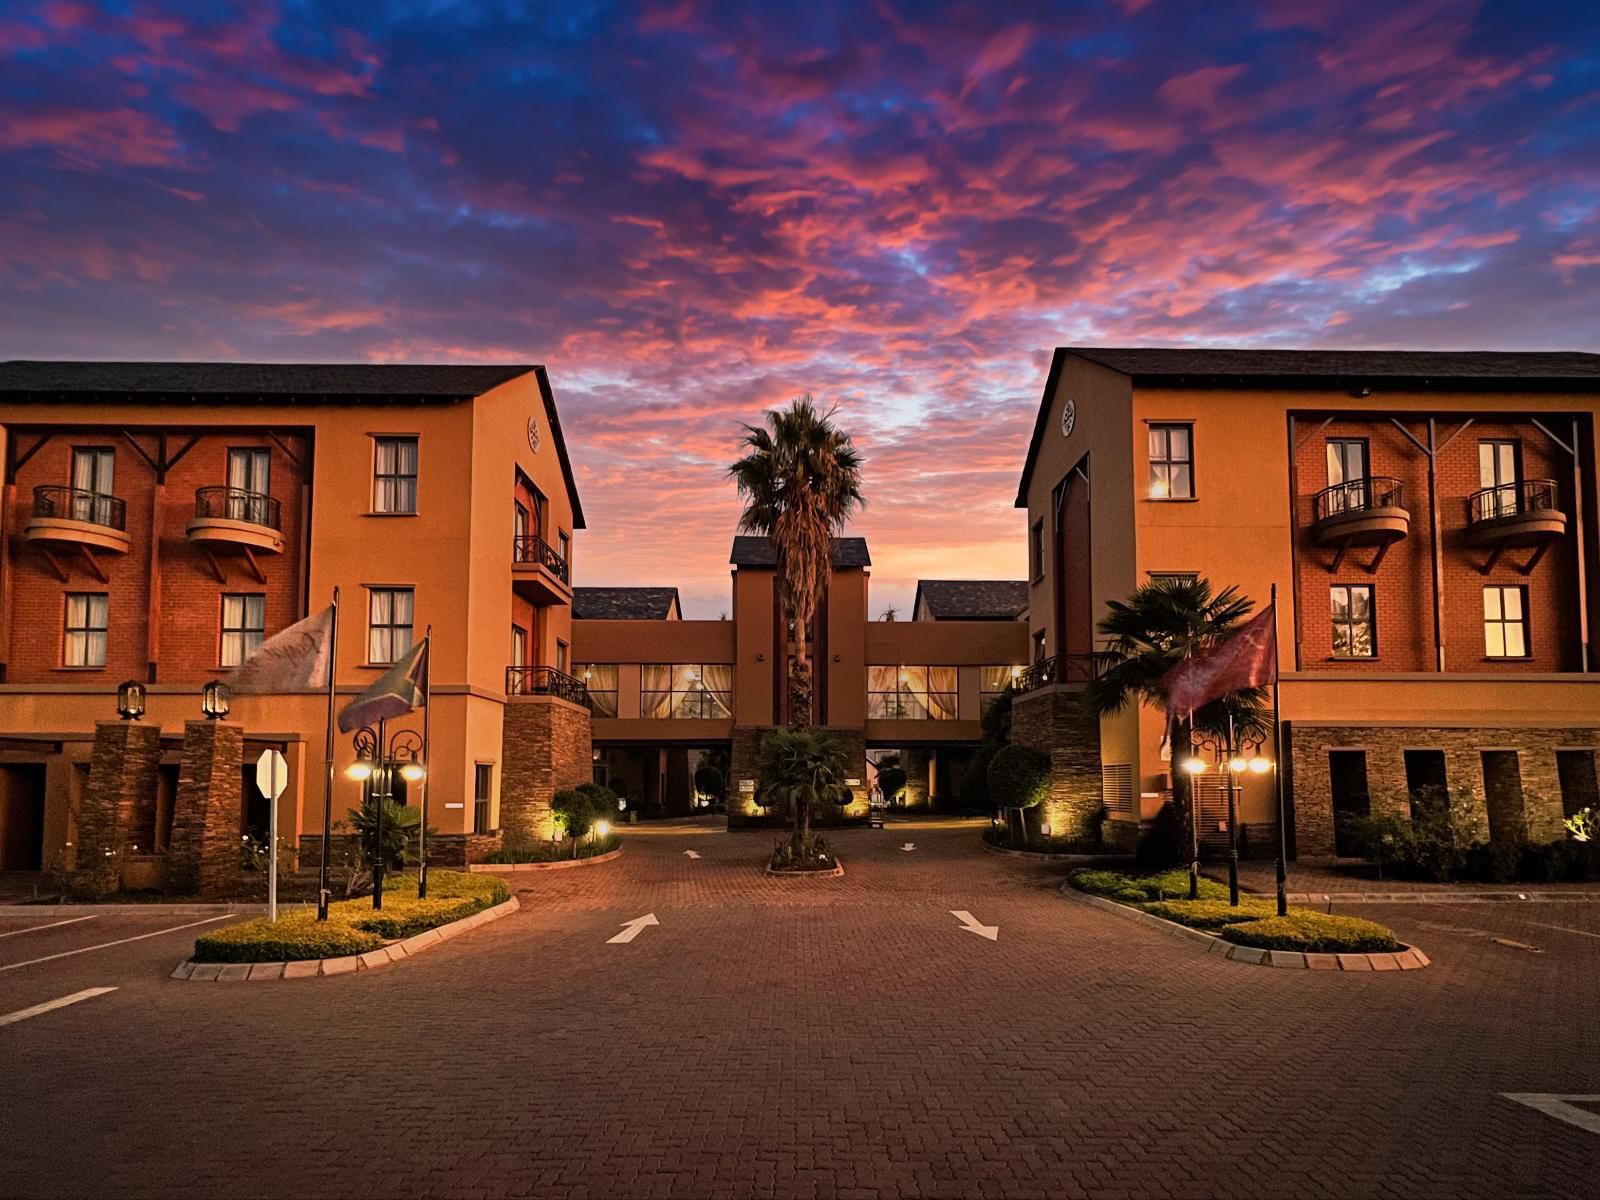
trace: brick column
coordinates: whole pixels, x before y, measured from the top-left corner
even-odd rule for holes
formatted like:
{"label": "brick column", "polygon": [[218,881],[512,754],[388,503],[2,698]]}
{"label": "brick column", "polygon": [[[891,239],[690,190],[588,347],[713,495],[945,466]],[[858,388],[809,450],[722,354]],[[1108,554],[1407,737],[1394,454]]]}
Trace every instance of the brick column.
{"label": "brick column", "polygon": [[222,894],[236,887],[240,870],[240,816],[243,751],[243,726],[209,719],[185,722],[182,763],[174,811],[171,837],[164,865],[164,889],[172,893],[206,895]]}
{"label": "brick column", "polygon": [[1051,762],[1049,795],[1040,806],[1039,822],[1050,826],[1053,836],[1087,838],[1099,835],[1099,815],[1104,803],[1100,751],[1100,719],[1084,702],[1082,687],[1060,684],[1018,697],[1013,704],[1012,742],[1049,754]]}
{"label": "brick column", "polygon": [[507,845],[551,839],[554,832],[551,800],[556,791],[576,786],[593,778],[590,710],[551,695],[508,698],[504,711],[500,808],[500,829]]}
{"label": "brick column", "polygon": [[[160,728],[139,721],[98,721],[92,751],[89,779],[78,817],[77,875],[81,889],[98,895],[114,891],[120,884],[120,859],[128,848],[129,836],[143,810],[154,808],[157,790]],[[146,853],[153,847],[140,847]]]}
{"label": "brick column", "polygon": [[902,755],[902,766],[908,776],[904,796],[905,809],[922,810],[930,807],[929,778],[930,751],[924,748],[911,748]]}

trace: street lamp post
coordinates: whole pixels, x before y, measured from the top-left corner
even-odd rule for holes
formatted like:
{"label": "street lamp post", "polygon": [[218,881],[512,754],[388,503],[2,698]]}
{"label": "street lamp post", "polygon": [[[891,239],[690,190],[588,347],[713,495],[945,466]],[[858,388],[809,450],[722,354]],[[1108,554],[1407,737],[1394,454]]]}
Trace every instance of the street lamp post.
{"label": "street lamp post", "polygon": [[[1275,762],[1259,753],[1259,740],[1252,738],[1239,739],[1233,718],[1230,714],[1226,731],[1219,736],[1212,734],[1196,734],[1196,745],[1215,751],[1218,757],[1217,766],[1225,775],[1229,848],[1228,855],[1230,905],[1237,907],[1240,901],[1238,874],[1238,803],[1239,777],[1246,773],[1261,775],[1275,769]],[[1205,760],[1197,756],[1183,763],[1185,769],[1197,775],[1208,769]],[[1280,882],[1280,907],[1283,887]]]}
{"label": "street lamp post", "polygon": [[383,881],[387,866],[384,844],[384,824],[387,808],[393,797],[393,778],[396,771],[409,783],[422,780],[426,774],[419,760],[423,740],[412,730],[400,730],[390,739],[386,739],[387,721],[379,720],[376,730],[365,726],[352,737],[357,759],[347,770],[348,777],[366,785],[375,809],[374,851],[372,863],[374,910],[382,910]]}

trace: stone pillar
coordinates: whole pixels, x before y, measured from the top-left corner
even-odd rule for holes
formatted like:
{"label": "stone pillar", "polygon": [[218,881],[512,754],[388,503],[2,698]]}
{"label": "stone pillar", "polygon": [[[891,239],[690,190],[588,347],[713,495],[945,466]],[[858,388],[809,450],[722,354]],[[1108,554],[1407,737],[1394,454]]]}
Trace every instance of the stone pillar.
{"label": "stone pillar", "polygon": [[757,761],[763,737],[768,730],[764,727],[743,727],[734,730],[730,751],[729,774],[726,784],[728,797],[727,814],[729,828],[749,827],[769,823],[764,811],[755,806],[753,792],[744,789],[757,780]]}
{"label": "stone pillar", "polygon": [[[144,810],[153,810],[157,796],[160,728],[139,722],[119,720],[96,723],[89,778],[78,815],[77,886],[89,894],[108,894],[120,885],[120,861],[129,848],[129,838]],[[145,853],[154,847],[139,847]]]}
{"label": "stone pillar", "polygon": [[1039,822],[1050,826],[1052,836],[1090,839],[1098,834],[1104,801],[1100,751],[1100,717],[1085,704],[1081,685],[1055,685],[1019,697],[1013,701],[1012,742],[1049,754],[1051,762],[1049,795],[1040,807]]}
{"label": "stone pillar", "polygon": [[905,808],[911,810],[926,810],[931,806],[930,787],[930,751],[925,748],[911,748],[902,754],[902,766],[906,773],[907,779],[903,801]]}
{"label": "stone pillar", "polygon": [[554,696],[509,697],[504,709],[500,811],[500,829],[507,846],[551,839],[555,833],[551,802],[557,790],[575,787],[593,778],[590,710]]}
{"label": "stone pillar", "polygon": [[240,846],[243,727],[237,724],[211,720],[186,721],[182,757],[171,837],[164,865],[164,888],[171,893],[207,896],[226,894],[237,886],[241,867]]}

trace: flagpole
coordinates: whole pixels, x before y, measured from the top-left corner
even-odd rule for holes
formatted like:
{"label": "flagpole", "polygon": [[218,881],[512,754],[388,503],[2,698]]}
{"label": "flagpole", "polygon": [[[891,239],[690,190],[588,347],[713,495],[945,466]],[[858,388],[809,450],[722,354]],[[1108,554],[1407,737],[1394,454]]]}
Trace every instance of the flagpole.
{"label": "flagpole", "polygon": [[1283,783],[1283,754],[1280,712],[1280,664],[1277,633],[1278,615],[1276,606],[1277,586],[1275,582],[1271,585],[1271,602],[1274,624],[1273,717],[1274,759],[1274,775],[1277,833],[1276,880],[1276,903],[1278,916],[1287,916],[1286,860],[1287,856],[1287,823],[1285,797]]}
{"label": "flagpole", "polygon": [[423,691],[423,702],[424,712],[422,753],[424,772],[421,782],[420,793],[419,858],[418,897],[425,900],[427,893],[427,877],[428,869],[426,845],[426,837],[428,818],[428,795],[431,770],[430,742],[431,726],[431,622],[426,629],[424,640],[426,648],[424,659],[426,672]]}
{"label": "flagpole", "polygon": [[331,833],[331,805],[334,776],[334,712],[336,701],[337,642],[340,598],[340,589],[336,585],[333,590],[331,623],[327,672],[327,717],[325,743],[324,795],[317,921],[327,921],[329,912],[329,868]]}
{"label": "flagpole", "polygon": [[373,910],[382,910],[383,880],[386,865],[384,843],[384,817],[392,785],[392,767],[389,759],[386,738],[386,720],[380,716],[377,724],[375,756],[377,760],[374,793],[376,846],[372,864],[373,888]]}
{"label": "flagpole", "polygon": [[[1189,900],[1199,900],[1199,858],[1200,854],[1198,778],[1184,767],[1189,794],[1190,855],[1189,870]],[[1188,718],[1188,738],[1190,755],[1194,755],[1194,724],[1192,709]]]}

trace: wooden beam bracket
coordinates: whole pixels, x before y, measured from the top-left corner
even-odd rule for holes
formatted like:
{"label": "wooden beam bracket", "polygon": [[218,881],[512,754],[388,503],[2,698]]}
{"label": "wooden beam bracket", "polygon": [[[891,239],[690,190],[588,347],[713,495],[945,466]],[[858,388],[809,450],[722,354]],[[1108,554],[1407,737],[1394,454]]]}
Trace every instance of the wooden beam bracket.
{"label": "wooden beam bracket", "polygon": [[215,555],[209,547],[201,546],[202,552],[219,584],[226,584],[227,579]]}

